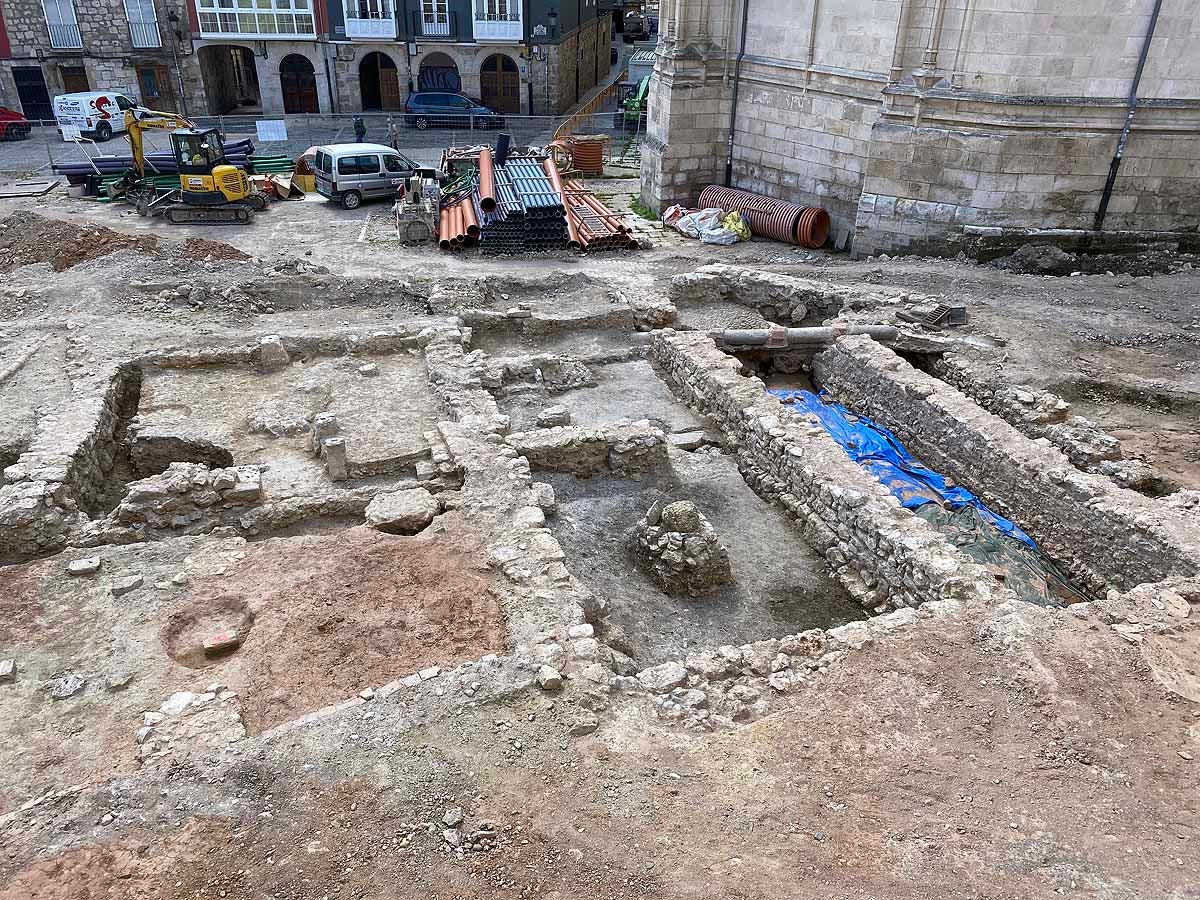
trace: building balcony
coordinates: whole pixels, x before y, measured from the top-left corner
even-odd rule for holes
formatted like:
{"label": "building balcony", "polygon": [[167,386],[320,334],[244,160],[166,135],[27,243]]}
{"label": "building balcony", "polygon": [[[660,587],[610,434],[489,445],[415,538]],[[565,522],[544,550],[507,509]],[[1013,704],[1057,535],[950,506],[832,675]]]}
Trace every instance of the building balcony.
{"label": "building balcony", "polygon": [[201,38],[271,40],[283,39],[317,41],[312,13],[308,11],[290,10],[286,12],[261,12],[205,8],[202,4],[198,12]]}
{"label": "building balcony", "polygon": [[51,49],[82,49],[82,41],[80,32],[77,24],[71,23],[52,24],[48,23]]}
{"label": "building balcony", "polygon": [[412,17],[410,35],[427,39],[459,40],[458,18],[455,12],[436,14],[424,14],[420,12],[414,11]]}
{"label": "building balcony", "polygon": [[390,15],[386,18],[359,18],[354,16],[348,10],[345,21],[345,36],[350,39],[371,40],[393,40],[397,37],[398,31],[395,19]]}
{"label": "building balcony", "polygon": [[160,48],[162,44],[160,34],[156,22],[134,22],[129,23],[132,47],[137,48]]}
{"label": "building balcony", "polygon": [[481,17],[477,15],[473,23],[473,32],[475,40],[481,42],[495,42],[516,43],[521,41],[523,37],[523,24],[519,14],[515,13],[510,15],[499,14],[485,15]]}

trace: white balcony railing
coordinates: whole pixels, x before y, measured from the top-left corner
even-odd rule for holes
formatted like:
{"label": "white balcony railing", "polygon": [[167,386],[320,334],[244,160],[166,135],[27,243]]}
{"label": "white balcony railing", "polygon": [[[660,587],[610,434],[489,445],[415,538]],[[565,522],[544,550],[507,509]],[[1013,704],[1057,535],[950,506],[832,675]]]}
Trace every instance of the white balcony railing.
{"label": "white balcony railing", "polygon": [[51,48],[56,49],[82,49],[81,35],[77,23],[48,24]]}
{"label": "white balcony railing", "polygon": [[391,4],[385,0],[350,0],[345,8],[345,27],[346,37],[353,39],[396,39],[398,32],[397,24]]}
{"label": "white balcony railing", "polygon": [[161,38],[156,22],[129,22],[132,46],[136,48],[158,48],[162,46]]}
{"label": "white balcony railing", "polygon": [[482,17],[477,14],[474,20],[473,33],[476,41],[492,41],[519,42],[523,37],[523,27],[519,14],[504,15],[486,14]]}
{"label": "white balcony railing", "polygon": [[425,14],[422,18],[422,34],[426,36],[448,36],[450,33],[450,23],[449,16]]}

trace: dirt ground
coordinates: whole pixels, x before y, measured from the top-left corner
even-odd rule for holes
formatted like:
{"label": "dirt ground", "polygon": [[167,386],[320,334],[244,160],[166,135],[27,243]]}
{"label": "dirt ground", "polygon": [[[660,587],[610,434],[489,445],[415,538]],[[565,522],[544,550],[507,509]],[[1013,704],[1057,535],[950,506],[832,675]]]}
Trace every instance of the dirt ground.
{"label": "dirt ground", "polygon": [[[419,670],[515,652],[478,511],[443,513],[421,534],[401,538],[338,522],[250,542],[222,533],[76,551],[0,569],[0,659],[19,658],[18,681],[0,685],[0,900],[218,900],[448,900],[452,898],[878,898],[914,900],[1076,897],[1200,899],[1200,608],[1167,634],[1139,640],[1117,633],[1112,616],[1094,609],[969,609],[959,618],[927,619],[818,672],[753,723],[705,732],[658,719],[646,699],[614,697],[593,731],[578,726],[582,672],[557,693],[501,665],[477,687],[433,680],[387,702],[363,702],[295,729],[261,733]],[[657,247],[635,254],[491,260],[390,243],[382,206],[349,212],[317,199],[275,206],[246,227],[172,229],[122,208],[53,196],[1,202],[0,369],[36,344],[29,361],[0,382],[0,458],[9,465],[71,392],[72,379],[105,361],[167,347],[234,347],[267,335],[422,325],[478,310],[502,311],[520,302],[569,317],[603,316],[627,298],[664,297],[671,276],[716,260],[863,287],[886,287],[966,303],[971,324],[956,336],[986,352],[1013,382],[1058,392],[1181,488],[1200,489],[1200,273],[1180,265],[1163,275],[1024,275],[959,260],[861,260],[756,241],[714,251],[643,226]],[[235,693],[250,736],[220,751],[143,763],[136,732],[174,691],[202,692],[215,681]],[[698,421],[643,382],[641,362],[598,369],[597,386],[558,395],[579,419],[596,422],[626,410],[679,430]],[[408,442],[448,413],[405,371],[384,395],[355,392],[352,370],[337,376],[366,430],[375,409],[415,425],[380,438]],[[633,338],[598,327],[532,339],[481,329],[477,345],[490,353],[607,353]],[[650,606],[623,620],[635,645],[698,646],[711,624]],[[715,524],[728,531],[757,500],[732,475],[699,472],[694,480]],[[592,549],[618,603],[635,610],[640,583],[623,577],[594,530],[566,551],[569,571]],[[194,414],[240,422],[263,398],[247,388],[233,398],[202,391]],[[765,616],[746,608],[708,632],[714,644],[773,633]],[[735,537],[767,587],[774,537],[762,522]],[[457,807],[484,849],[450,850],[444,818]],[[244,632],[237,651],[209,660],[195,643],[228,628]],[[71,699],[49,700],[49,680],[73,671],[88,683]],[[96,552],[104,561],[95,577],[67,578],[66,561]],[[563,522],[593,501],[563,489]],[[111,584],[134,574],[145,583],[117,597]],[[681,319],[700,326],[719,311],[681,310]],[[816,593],[829,578],[813,567]]]}

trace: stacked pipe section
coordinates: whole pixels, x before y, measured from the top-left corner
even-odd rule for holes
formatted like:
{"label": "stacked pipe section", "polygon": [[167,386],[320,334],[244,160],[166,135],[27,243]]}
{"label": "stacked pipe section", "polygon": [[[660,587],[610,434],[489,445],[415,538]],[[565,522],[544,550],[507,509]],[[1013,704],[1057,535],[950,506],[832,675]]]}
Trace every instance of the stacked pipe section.
{"label": "stacked pipe section", "polygon": [[[84,177],[92,175],[122,175],[133,166],[132,155],[107,155],[87,159],[64,161],[53,165],[55,174],[71,177]],[[158,175],[177,175],[179,171],[173,152],[168,149],[145,154],[147,176]],[[245,171],[250,171],[252,163],[250,157],[254,150],[253,142],[249,138],[224,144],[225,154],[229,163]]]}
{"label": "stacked pipe section", "polygon": [[740,213],[753,234],[812,249],[823,247],[828,237],[830,218],[826,210],[819,207],[807,207],[744,191],[710,184],[703,190],[698,201],[700,209],[718,208],[726,212],[736,211]]}
{"label": "stacked pipe section", "polygon": [[625,224],[596,198],[594,194],[578,181],[563,182],[556,164],[552,158],[546,158],[542,164],[544,171],[561,198],[566,214],[569,247],[587,252],[638,248],[639,244]]}

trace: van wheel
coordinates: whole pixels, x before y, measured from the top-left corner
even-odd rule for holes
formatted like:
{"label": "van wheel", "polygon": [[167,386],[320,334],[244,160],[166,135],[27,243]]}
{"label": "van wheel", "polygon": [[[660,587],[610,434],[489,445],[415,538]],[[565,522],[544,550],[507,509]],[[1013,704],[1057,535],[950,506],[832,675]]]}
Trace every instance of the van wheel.
{"label": "van wheel", "polygon": [[357,191],[346,191],[341,198],[341,203],[344,208],[348,210],[353,210],[358,208],[362,202],[362,195]]}
{"label": "van wheel", "polygon": [[428,119],[424,116],[418,116],[415,121],[415,127],[420,130],[424,130],[428,128]]}
{"label": "van wheel", "polygon": [[107,142],[112,136],[112,126],[107,122],[102,121],[96,125],[96,138],[98,142]]}

